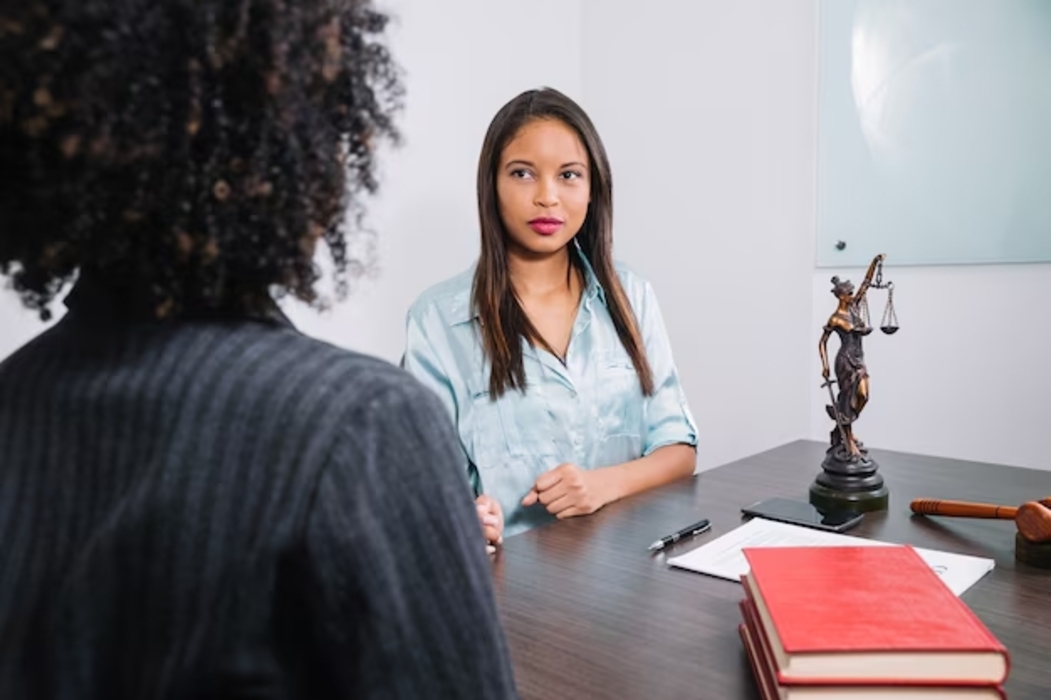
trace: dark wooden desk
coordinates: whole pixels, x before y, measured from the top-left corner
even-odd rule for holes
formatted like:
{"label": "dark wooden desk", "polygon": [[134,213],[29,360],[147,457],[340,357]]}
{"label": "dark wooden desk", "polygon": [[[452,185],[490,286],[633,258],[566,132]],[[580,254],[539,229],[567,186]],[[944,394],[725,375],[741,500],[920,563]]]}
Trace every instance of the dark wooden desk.
{"label": "dark wooden desk", "polygon": [[[522,698],[562,698],[758,698],[738,633],[740,584],[668,567],[663,554],[649,555],[645,549],[652,541],[704,516],[712,519],[712,532],[670,548],[669,555],[678,555],[725,533],[742,523],[738,508],[765,497],[782,496],[806,500],[809,484],[818,472],[824,446],[801,440],[606,507],[593,516],[555,523],[508,539],[494,562],[498,598]],[[1024,469],[872,450],[891,492],[889,511],[867,515],[864,523],[848,534],[994,558],[995,569],[961,596],[1010,651],[1013,664],[1006,687],[1010,699],[1051,698],[1051,572],[1016,564],[1013,553],[1015,526],[1009,521],[913,517],[907,505],[914,498],[924,496],[1016,504],[1051,494],[1051,472]]]}

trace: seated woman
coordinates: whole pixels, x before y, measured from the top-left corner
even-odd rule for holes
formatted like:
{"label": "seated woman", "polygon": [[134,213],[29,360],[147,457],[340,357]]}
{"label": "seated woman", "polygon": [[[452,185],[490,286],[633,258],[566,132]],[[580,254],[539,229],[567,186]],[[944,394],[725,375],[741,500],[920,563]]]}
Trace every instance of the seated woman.
{"label": "seated woman", "polygon": [[490,124],[480,155],[477,186],[481,236],[480,258],[473,268],[422,293],[408,313],[404,367],[439,395],[454,418],[486,537],[492,543],[552,519],[591,514],[610,502],[693,473],[697,432],[680,383],[654,292],[645,280],[612,260],[612,192],[610,166],[602,143],[588,116],[576,103],[553,89],[524,92],[503,107]]}

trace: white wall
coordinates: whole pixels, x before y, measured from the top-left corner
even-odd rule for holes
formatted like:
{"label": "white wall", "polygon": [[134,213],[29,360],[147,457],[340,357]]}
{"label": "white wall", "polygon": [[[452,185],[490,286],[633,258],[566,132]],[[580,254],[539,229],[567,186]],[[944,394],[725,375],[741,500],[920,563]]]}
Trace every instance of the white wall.
{"label": "white wall", "polygon": [[4,358],[34,336],[38,334],[61,318],[65,310],[60,300],[51,305],[53,317],[48,323],[41,322],[38,314],[25,308],[21,303],[18,297],[11,289],[7,278],[3,278],[2,287],[0,291],[0,359]]}
{"label": "white wall", "polygon": [[684,385],[700,429],[699,465],[704,469],[806,436],[810,325],[816,100],[816,9],[814,3],[773,0],[697,1],[660,3],[640,13],[637,3],[588,3],[584,13],[584,103],[607,144],[614,173],[616,255],[651,279],[659,297]]}
{"label": "white wall", "polygon": [[[860,280],[863,270],[815,270],[817,1],[748,0],[730,3],[715,2],[663,3],[655,13],[639,13],[628,3],[584,4],[584,102],[608,144],[616,178],[617,253],[651,278],[662,302],[686,388],[702,429],[701,465],[716,465],[802,436],[825,441],[833,424],[825,415],[816,342],[834,305],[828,280],[834,273]],[[870,446],[1051,470],[1041,435],[1051,423],[1051,365],[1046,348],[1051,341],[1051,316],[1044,304],[1051,296],[1051,265],[897,267],[888,259],[887,274],[895,283],[901,329],[894,337],[875,332],[865,343],[873,397],[857,425],[858,435]],[[874,291],[871,314],[878,320],[884,298]]]}
{"label": "white wall", "polygon": [[[475,164],[486,125],[500,105],[523,89],[548,84],[578,98],[593,117],[610,151],[615,176],[616,254],[650,279],[658,293],[684,383],[702,432],[699,463],[706,468],[805,436],[825,440],[831,425],[823,411],[816,346],[821,326],[832,309],[828,278],[835,273],[860,277],[860,270],[814,270],[817,0],[761,0],[666,2],[640,13],[636,3],[539,0],[526,4],[471,0],[387,0],[398,17],[392,29],[393,50],[406,70],[408,102],[402,121],[406,144],[383,160],[383,190],[370,209],[369,223],[378,233],[378,275],[362,281],[351,298],[325,314],[287,303],[294,321],[308,333],[394,361],[401,355],[405,309],[423,288],[464,268],[476,257]],[[871,446],[1051,469],[1037,438],[1051,421],[1051,376],[1044,349],[1051,337],[1051,316],[1043,307],[1051,292],[1051,265],[923,268],[898,268],[888,259],[888,272],[897,285],[901,331],[891,338],[875,332],[865,343],[874,395],[856,429]],[[0,295],[0,358],[45,327],[9,293]]]}

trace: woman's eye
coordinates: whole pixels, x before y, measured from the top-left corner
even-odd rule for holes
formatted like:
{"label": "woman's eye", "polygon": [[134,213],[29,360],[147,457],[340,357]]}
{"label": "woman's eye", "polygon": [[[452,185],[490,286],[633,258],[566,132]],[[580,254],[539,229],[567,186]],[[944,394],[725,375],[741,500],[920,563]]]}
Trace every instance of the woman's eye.
{"label": "woman's eye", "polygon": [[518,179],[524,179],[530,177],[531,173],[525,169],[515,169],[510,172],[511,177]]}
{"label": "woman's eye", "polygon": [[562,178],[568,180],[574,180],[579,179],[583,176],[580,172],[576,171],[566,171],[561,174]]}

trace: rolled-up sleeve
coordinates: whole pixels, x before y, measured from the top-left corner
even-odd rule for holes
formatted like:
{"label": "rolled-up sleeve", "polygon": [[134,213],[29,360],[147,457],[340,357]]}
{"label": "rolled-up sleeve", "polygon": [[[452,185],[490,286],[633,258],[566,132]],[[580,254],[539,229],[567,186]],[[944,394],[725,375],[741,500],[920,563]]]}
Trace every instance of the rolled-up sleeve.
{"label": "rolled-up sleeve", "polygon": [[674,361],[670,343],[655,294],[648,282],[641,282],[641,298],[637,305],[640,328],[654,380],[654,394],[646,399],[645,406],[647,431],[644,446],[643,454],[647,455],[661,447],[673,444],[685,444],[696,447],[698,440],[697,427],[688,405]]}

